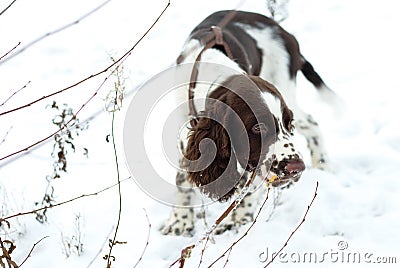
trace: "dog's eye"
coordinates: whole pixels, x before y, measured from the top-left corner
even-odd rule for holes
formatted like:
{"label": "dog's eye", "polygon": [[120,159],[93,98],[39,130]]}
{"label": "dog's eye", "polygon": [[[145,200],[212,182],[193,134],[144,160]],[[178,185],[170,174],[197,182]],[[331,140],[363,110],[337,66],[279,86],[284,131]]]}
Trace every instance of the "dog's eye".
{"label": "dog's eye", "polygon": [[259,124],[255,124],[252,128],[252,132],[255,134],[265,134],[267,132],[267,128],[265,124],[263,123],[257,123]]}

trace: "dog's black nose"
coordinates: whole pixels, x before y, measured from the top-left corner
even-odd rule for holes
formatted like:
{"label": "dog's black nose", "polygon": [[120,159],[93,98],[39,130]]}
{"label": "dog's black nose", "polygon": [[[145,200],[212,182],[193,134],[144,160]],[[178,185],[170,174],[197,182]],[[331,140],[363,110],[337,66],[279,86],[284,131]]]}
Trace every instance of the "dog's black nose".
{"label": "dog's black nose", "polygon": [[291,159],[286,162],[285,170],[290,174],[288,175],[294,175],[302,172],[305,170],[305,166],[304,162],[300,159]]}

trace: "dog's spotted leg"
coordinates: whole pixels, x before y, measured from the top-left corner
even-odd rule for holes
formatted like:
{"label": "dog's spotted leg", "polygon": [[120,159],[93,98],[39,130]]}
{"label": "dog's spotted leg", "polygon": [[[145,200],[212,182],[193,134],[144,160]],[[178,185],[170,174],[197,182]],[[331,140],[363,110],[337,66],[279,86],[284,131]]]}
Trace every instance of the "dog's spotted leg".
{"label": "dog's spotted leg", "polygon": [[[193,236],[194,226],[194,213],[193,208],[190,207],[194,192],[190,187],[186,188],[178,188],[177,197],[177,206],[174,207],[171,212],[169,218],[160,229],[164,235],[168,235],[168,234],[177,236],[181,235],[190,237]],[[178,171],[176,178],[176,185],[185,187],[190,185],[186,178],[186,174]]]}
{"label": "dog's spotted leg", "polygon": [[249,193],[247,194],[236,208],[236,209],[231,212],[216,228],[214,233],[218,235],[230,230],[234,230],[237,232],[240,226],[244,225],[253,221],[255,216],[254,213],[258,204],[258,192]]}
{"label": "dog's spotted leg", "polygon": [[312,164],[313,167],[325,170],[328,169],[327,159],[327,155],[325,150],[324,143],[318,124],[312,117],[311,115],[302,112],[296,111],[298,112],[294,114],[298,116],[297,117],[294,122],[295,126],[299,133],[305,136],[311,156]]}

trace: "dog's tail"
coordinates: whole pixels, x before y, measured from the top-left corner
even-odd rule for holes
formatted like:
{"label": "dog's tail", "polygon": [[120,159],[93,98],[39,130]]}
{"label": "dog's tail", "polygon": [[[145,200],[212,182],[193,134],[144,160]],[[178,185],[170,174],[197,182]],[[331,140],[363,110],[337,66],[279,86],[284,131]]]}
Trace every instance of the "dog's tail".
{"label": "dog's tail", "polygon": [[319,94],[318,94],[325,102],[330,103],[337,107],[342,108],[344,108],[344,103],[342,99],[332,90],[327,86],[320,76],[314,69],[314,68],[310,62],[308,61],[303,57],[303,63],[301,69],[302,72],[306,79],[312,83],[317,90]]}

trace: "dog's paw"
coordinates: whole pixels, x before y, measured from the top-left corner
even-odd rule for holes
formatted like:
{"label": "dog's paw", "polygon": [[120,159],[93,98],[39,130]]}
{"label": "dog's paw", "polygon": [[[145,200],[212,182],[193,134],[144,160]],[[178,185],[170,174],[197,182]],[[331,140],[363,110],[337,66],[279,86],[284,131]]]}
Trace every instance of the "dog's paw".
{"label": "dog's paw", "polygon": [[215,228],[214,233],[216,235],[220,235],[227,231],[230,231],[235,230],[237,233],[238,226],[233,222],[229,222],[227,223],[222,223],[220,224]]}
{"label": "dog's paw", "polygon": [[193,213],[193,209],[177,208],[172,211],[172,212],[169,218],[163,225],[160,229],[161,233],[165,235],[170,235],[181,236],[192,237],[193,235],[194,228]]}
{"label": "dog's paw", "polygon": [[[243,213],[236,213],[240,211],[235,211],[230,218],[227,219],[217,226],[214,233],[218,235],[222,234],[227,231],[234,231],[237,233],[240,227],[253,221],[253,214],[249,212]],[[240,210],[240,208],[237,209]]]}

